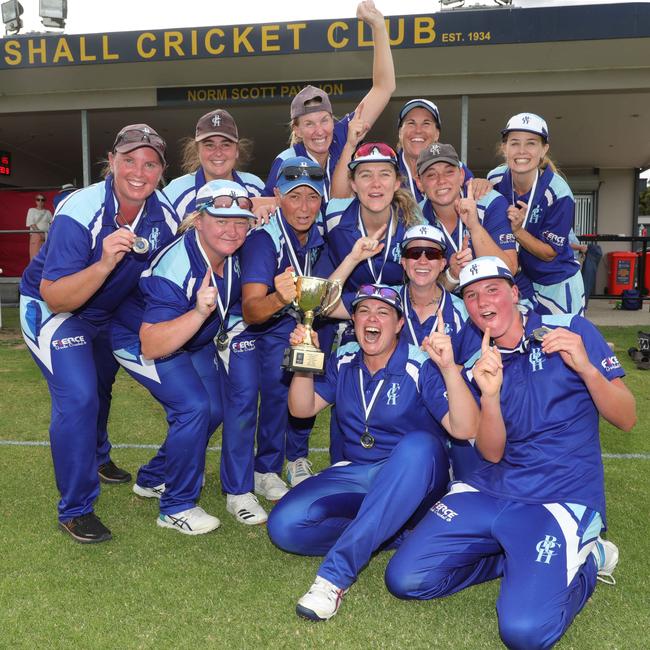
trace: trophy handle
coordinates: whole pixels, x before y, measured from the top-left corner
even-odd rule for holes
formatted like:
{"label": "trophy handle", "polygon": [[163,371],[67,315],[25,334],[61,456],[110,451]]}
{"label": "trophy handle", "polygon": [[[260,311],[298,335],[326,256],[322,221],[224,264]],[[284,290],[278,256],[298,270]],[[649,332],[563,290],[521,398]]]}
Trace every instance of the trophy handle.
{"label": "trophy handle", "polygon": [[330,292],[333,288],[336,295],[334,299],[321,309],[321,315],[327,315],[327,312],[338,302],[341,297],[342,293],[342,284],[339,280],[335,280],[331,282]]}

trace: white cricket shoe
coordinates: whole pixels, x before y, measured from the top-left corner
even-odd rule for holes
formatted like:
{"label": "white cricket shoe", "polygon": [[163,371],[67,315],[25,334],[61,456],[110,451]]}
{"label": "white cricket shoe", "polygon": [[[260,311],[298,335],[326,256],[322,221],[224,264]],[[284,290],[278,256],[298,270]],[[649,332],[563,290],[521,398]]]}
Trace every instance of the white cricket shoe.
{"label": "white cricket shoe", "polygon": [[324,578],[317,576],[315,581],[306,594],[302,596],[298,602],[296,608],[296,612],[298,616],[314,621],[323,621],[328,620],[336,614],[340,606],[341,601],[343,597],[348,590],[339,588],[329,581]]}
{"label": "white cricket shoe", "polygon": [[274,472],[262,473],[254,472],[254,490],[255,494],[259,495],[271,501],[278,501],[287,493],[289,489],[282,479]]}
{"label": "white cricket shoe", "polygon": [[219,519],[205,512],[201,507],[196,506],[187,510],[171,515],[160,514],[157,520],[157,526],[170,528],[187,535],[197,535],[207,533],[219,527],[221,523]]}
{"label": "white cricket shoe", "polygon": [[607,584],[615,585],[616,581],[612,574],[617,565],[619,557],[619,552],[617,546],[610,541],[602,539],[599,535],[591,552],[595,557],[598,569],[597,574],[597,579]]}
{"label": "white cricket shoe", "polygon": [[156,498],[160,499],[165,490],[165,482],[159,485],[154,487],[147,487],[134,483],[132,489],[135,494],[141,497],[146,498]]}
{"label": "white cricket shoe", "polygon": [[226,510],[230,513],[241,523],[248,525],[264,524],[267,521],[268,515],[252,492],[238,495],[226,494]]}
{"label": "white cricket shoe", "polygon": [[307,458],[301,457],[293,461],[288,461],[286,470],[287,476],[287,481],[292,488],[313,475],[311,468],[311,463]]}

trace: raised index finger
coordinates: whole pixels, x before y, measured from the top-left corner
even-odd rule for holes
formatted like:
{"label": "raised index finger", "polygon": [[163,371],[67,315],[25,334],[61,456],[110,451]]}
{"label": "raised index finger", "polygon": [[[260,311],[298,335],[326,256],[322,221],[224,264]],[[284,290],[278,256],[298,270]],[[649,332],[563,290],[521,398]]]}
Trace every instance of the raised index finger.
{"label": "raised index finger", "polygon": [[466,190],[467,198],[471,200],[474,200],[473,179],[470,179],[467,184]]}
{"label": "raised index finger", "polygon": [[388,226],[388,224],[384,224],[377,230],[373,237],[374,239],[378,240],[378,241],[382,239],[385,233]]}
{"label": "raised index finger", "polygon": [[355,113],[354,117],[360,120],[361,118],[364,107],[364,103],[362,100],[357,107],[355,111]]}

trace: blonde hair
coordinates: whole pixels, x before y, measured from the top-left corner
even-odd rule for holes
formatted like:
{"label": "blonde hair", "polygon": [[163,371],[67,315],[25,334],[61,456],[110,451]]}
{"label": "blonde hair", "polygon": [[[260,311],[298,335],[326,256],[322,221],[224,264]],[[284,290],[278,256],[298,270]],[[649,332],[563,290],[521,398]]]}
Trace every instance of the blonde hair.
{"label": "blonde hair", "polygon": [[[180,140],[181,150],[181,169],[184,174],[195,173],[201,166],[198,151],[199,144],[193,137],[187,137]],[[252,140],[246,138],[242,138],[236,143],[238,148],[238,157],[235,163],[235,169],[239,170],[248,165],[253,159],[253,148],[254,144]]]}
{"label": "blonde hair", "polygon": [[183,219],[177,230],[177,234],[182,234],[190,230],[195,228],[197,218],[200,216],[200,211],[196,210],[191,213],[187,214]]}
{"label": "blonde hair", "polygon": [[[301,115],[291,120],[288,125],[290,132],[288,143],[290,147],[294,146],[302,142],[302,138],[301,138],[295,134],[295,129],[299,124],[300,118],[306,115]],[[306,103],[307,106],[313,105],[318,103],[316,99]],[[335,124],[337,119],[333,113],[330,113],[332,119]]]}

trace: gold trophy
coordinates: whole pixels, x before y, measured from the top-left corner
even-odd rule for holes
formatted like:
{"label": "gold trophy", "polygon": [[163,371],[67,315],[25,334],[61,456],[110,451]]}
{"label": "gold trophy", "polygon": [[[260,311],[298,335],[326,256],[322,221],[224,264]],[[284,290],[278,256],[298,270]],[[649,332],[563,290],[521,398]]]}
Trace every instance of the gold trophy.
{"label": "gold trophy", "polygon": [[308,276],[297,276],[296,281],[297,296],[294,301],[295,307],[304,313],[303,324],[306,329],[305,337],[302,343],[286,349],[283,363],[282,365],[292,372],[298,371],[316,374],[324,374],[325,354],[312,344],[312,324],[316,316],[325,313],[335,305],[341,297],[342,287],[340,281]]}

